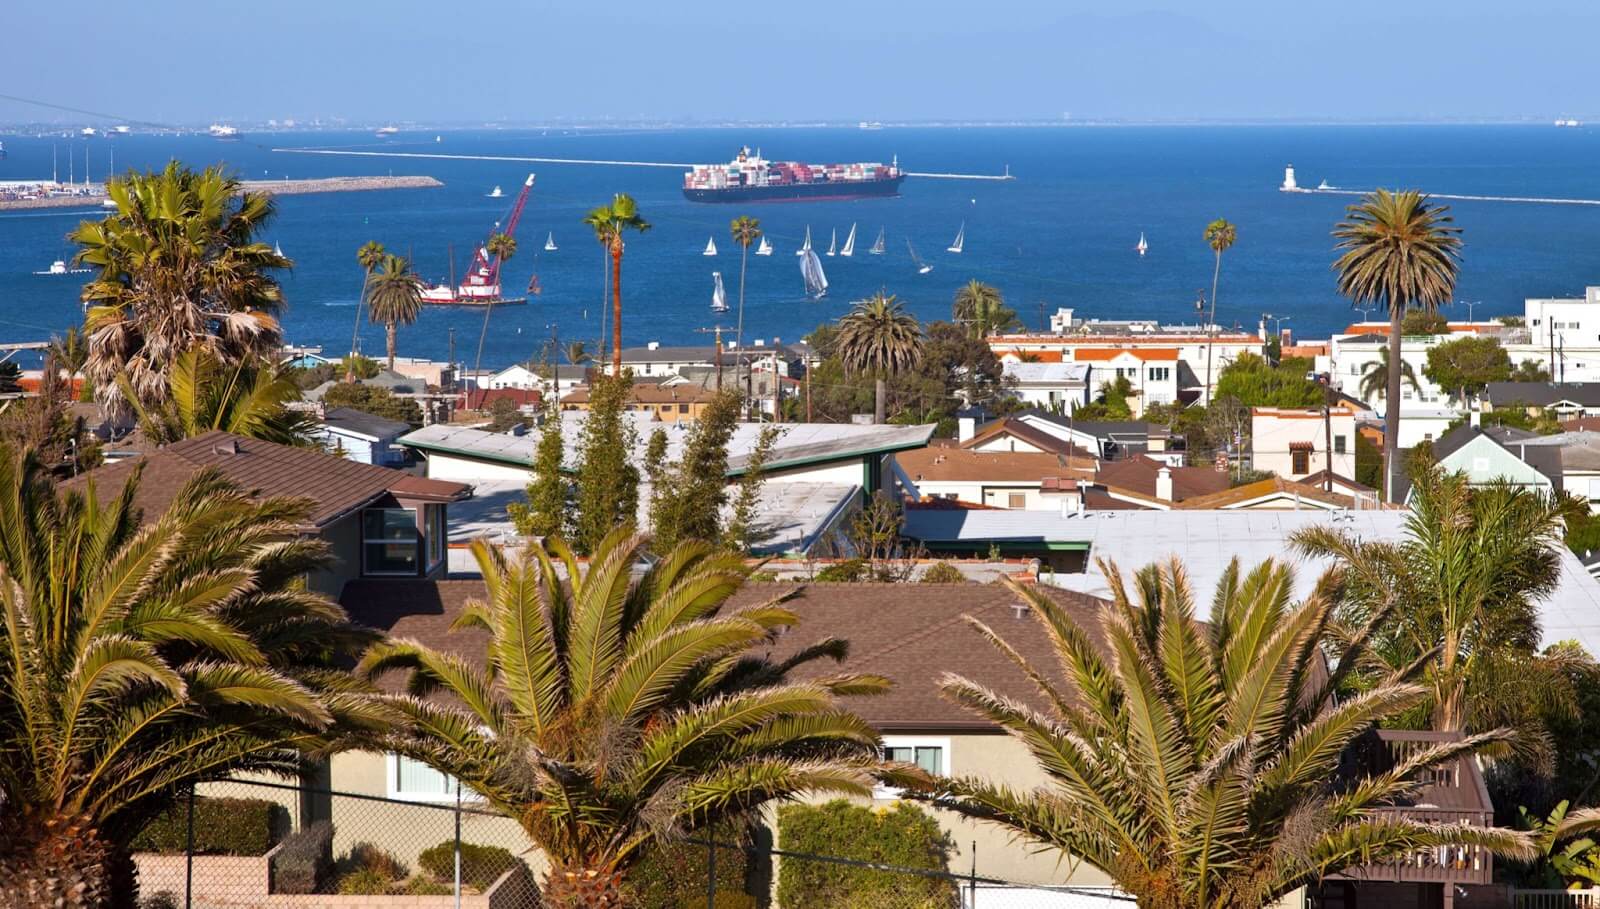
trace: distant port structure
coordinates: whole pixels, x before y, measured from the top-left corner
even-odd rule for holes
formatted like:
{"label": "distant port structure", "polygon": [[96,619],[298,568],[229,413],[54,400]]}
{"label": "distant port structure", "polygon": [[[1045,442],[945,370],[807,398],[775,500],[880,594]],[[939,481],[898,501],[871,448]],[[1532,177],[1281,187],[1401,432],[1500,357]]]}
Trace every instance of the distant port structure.
{"label": "distant port structure", "polygon": [[[1423,191],[1429,198],[1450,200],[1564,205],[1600,206],[1600,199],[1508,196],[1442,193]],[[1298,184],[1293,163],[1285,166],[1284,179],[1278,188],[1281,193],[1360,196],[1368,195],[1372,190],[1347,189],[1329,185],[1325,179],[1316,187],[1303,187]]]}

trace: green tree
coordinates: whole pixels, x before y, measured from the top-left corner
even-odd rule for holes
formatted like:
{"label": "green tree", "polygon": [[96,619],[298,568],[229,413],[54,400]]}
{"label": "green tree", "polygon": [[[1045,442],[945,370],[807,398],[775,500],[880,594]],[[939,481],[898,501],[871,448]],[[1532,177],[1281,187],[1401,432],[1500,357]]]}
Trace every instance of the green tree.
{"label": "green tree", "polygon": [[1407,312],[1402,322],[1401,332],[1402,336],[1436,336],[1450,333],[1448,321],[1440,312],[1423,309],[1413,309]]}
{"label": "green tree", "polygon": [[300,578],[330,562],[325,545],[302,536],[310,504],[300,500],[256,500],[212,470],[200,471],[179,489],[167,511],[143,528],[134,504],[137,476],[99,505],[93,490],[58,493],[31,456],[0,450],[0,495],[7,518],[0,522],[0,794],[7,822],[0,824],[0,892],[9,906],[131,907],[135,892],[128,849],[131,838],[193,784],[251,772],[291,775],[301,770],[303,753],[327,748],[348,731],[375,729],[384,714],[332,667],[361,642],[337,604],[307,589]]}
{"label": "green tree", "polygon": [[671,463],[664,463],[664,452],[647,454],[647,471],[651,473],[650,529],[655,545],[665,552],[682,542],[692,540],[714,543],[722,541],[722,510],[729,502],[727,481],[728,463],[728,445],[739,422],[741,399],[737,392],[723,391],[715,394],[686,432],[680,459]]}
{"label": "green tree", "polygon": [[622,307],[621,276],[626,232],[645,232],[652,226],[640,216],[636,202],[629,194],[617,193],[609,204],[593,208],[582,221],[593,229],[597,238],[610,254],[612,267],[611,278],[612,304],[612,373],[619,376],[622,372],[621,355],[621,329]]}
{"label": "green tree", "polygon": [[1250,352],[1242,352],[1218,373],[1216,393],[1218,399],[1229,397],[1235,398],[1246,407],[1272,406],[1283,407],[1302,407],[1321,406],[1324,400],[1324,386],[1306,377],[1312,369],[1312,362],[1303,358],[1286,358],[1273,366],[1263,358]]}
{"label": "green tree", "polygon": [[410,424],[415,428],[422,426],[422,415],[420,407],[414,399],[397,395],[387,388],[362,384],[345,384],[341,383],[330,387],[323,396],[322,403],[328,408],[347,407],[387,419]]}
{"label": "green tree", "polygon": [[[1060,667],[1031,666],[995,630],[972,618],[966,621],[1025,671],[1037,690],[1027,704],[990,690],[977,681],[950,674],[941,685],[945,696],[1011,734],[1035,757],[1049,789],[1021,792],[976,775],[931,780],[905,770],[916,797],[999,825],[1043,848],[1099,868],[1143,906],[1171,909],[1254,909],[1344,869],[1451,844],[1476,845],[1519,858],[1531,854],[1529,836],[1505,829],[1419,822],[1376,810],[1416,790],[1419,775],[1500,739],[1489,734],[1431,746],[1403,756],[1389,773],[1356,776],[1331,787],[1348,747],[1377,725],[1426,699],[1426,687],[1388,680],[1357,697],[1339,700],[1330,697],[1352,666],[1341,659],[1324,678],[1318,670],[1333,608],[1329,579],[1300,606],[1290,606],[1291,569],[1271,560],[1244,574],[1235,559],[1218,584],[1209,625],[1198,623],[1185,569],[1176,560],[1140,570],[1130,587],[1115,566],[1102,563],[1114,600],[1088,628],[1047,594],[1009,581],[1059,658]],[[1352,657],[1364,642],[1361,631],[1352,634]],[[1054,681],[1063,667],[1070,691]]]}
{"label": "green tree", "polygon": [[1543,361],[1539,360],[1524,360],[1516,364],[1509,375],[1508,380],[1518,382],[1551,382],[1551,376]]}
{"label": "green tree", "polygon": [[292,378],[262,363],[225,365],[210,351],[197,346],[179,355],[170,367],[168,396],[158,404],[143,405],[131,387],[124,387],[125,397],[134,408],[141,430],[155,444],[164,444],[218,430],[286,445],[309,446],[317,425],[310,413],[290,409],[287,405],[301,400],[301,390]]}
{"label": "green tree", "polygon": [[536,451],[532,476],[525,490],[527,502],[509,504],[508,510],[520,536],[540,539],[564,535],[570,518],[569,499],[569,481],[562,469],[564,446],[560,413],[553,405],[547,412]]}
{"label": "green tree", "polygon": [[1215,318],[1222,255],[1236,242],[1237,232],[1235,226],[1224,219],[1219,218],[1209,223],[1204,230],[1203,237],[1215,255],[1213,285],[1210,306],[1210,314],[1207,325],[1207,359],[1205,392],[1203,403],[1209,405],[1211,399],[1212,379],[1212,354]]}
{"label": "green tree", "polygon": [[372,282],[372,276],[387,254],[386,248],[378,241],[368,241],[357,250],[356,257],[364,273],[364,279],[356,310],[349,357],[359,356],[359,329],[362,317],[366,310],[366,298]]}
{"label": "green tree", "polygon": [[583,341],[574,341],[567,344],[564,349],[563,354],[569,365],[580,366],[594,360]]}
{"label": "green tree", "polygon": [[[87,338],[84,332],[76,326],[69,326],[60,336],[52,337],[47,354],[57,368],[67,372],[69,383],[75,383],[86,368],[89,357]],[[85,400],[93,399],[91,395],[78,395]]]}
{"label": "green tree", "polygon": [[1465,335],[1459,338],[1430,347],[1423,373],[1456,401],[1468,403],[1471,396],[1481,394],[1488,383],[1508,380],[1512,374],[1509,356],[1496,338]]}
{"label": "green tree", "polygon": [[126,413],[119,377],[145,405],[159,404],[168,392],[167,370],[182,352],[198,345],[208,347],[227,365],[272,356],[282,343],[278,315],[284,300],[274,272],[292,265],[257,237],[274,215],[274,204],[268,194],[242,190],[238,181],[214,167],[197,173],[172,162],[161,173],[134,173],[108,182],[108,193],[118,210],[97,222],[82,222],[68,237],[80,247],[74,262],[95,268],[95,274],[83,288],[89,353],[85,374],[94,387],[96,399],[113,412]]}
{"label": "green tree", "polygon": [[413,689],[448,691],[452,703],[398,696],[391,703],[411,720],[381,742],[383,748],[421,760],[458,779],[505,816],[515,819],[552,864],[544,883],[545,905],[560,907],[619,906],[627,873],[653,845],[677,832],[692,832],[802,793],[868,794],[877,762],[878,737],[866,723],[844,709],[839,697],[883,691],[887,681],[866,675],[808,672],[803,683],[789,675],[819,659],[843,659],[844,643],[831,639],[780,662],[762,655],[762,641],[797,622],[795,613],[775,603],[726,608],[747,574],[739,555],[718,553],[707,543],[687,543],[667,552],[636,580],[632,578],[649,542],[622,527],[597,544],[586,572],[559,538],[512,557],[480,540],[472,545],[487,587],[486,599],[469,603],[456,626],[482,628],[488,635],[484,666],[408,641],[381,642],[369,651],[357,670],[368,678],[390,669],[410,670]]}
{"label": "green tree", "polygon": [[1382,486],[1383,466],[1381,449],[1364,434],[1358,431],[1355,440],[1356,472],[1355,481],[1379,491]]}
{"label": "green tree", "polygon": [[952,321],[962,326],[971,337],[981,339],[992,333],[1009,331],[1021,327],[1021,323],[1015,311],[1006,306],[1002,294],[997,288],[972,278],[956,291],[952,308]]}
{"label": "green tree", "polygon": [[778,909],[807,909],[825,906],[834,909],[945,909],[962,904],[948,863],[956,845],[937,818],[913,804],[897,802],[882,810],[837,799],[821,805],[790,805],[778,809],[778,846],[786,852],[830,856],[895,867],[920,869],[935,873],[926,877],[875,868],[802,860],[786,861],[780,870],[777,900]]}
{"label": "green tree", "polygon": [[616,375],[596,376],[591,385],[589,406],[580,436],[577,481],[576,543],[580,552],[592,552],[614,528],[633,525],[637,519],[639,472],[630,459],[636,441],[632,425],[625,416],[632,389],[631,371]]}
{"label": "green tree", "polygon": [[1131,381],[1125,376],[1119,375],[1112,380],[1101,384],[1095,400],[1087,405],[1080,405],[1073,413],[1078,419],[1120,421],[1131,420],[1133,412],[1129,399],[1135,396]]}
{"label": "green tree", "polygon": [[1461,240],[1446,207],[1435,205],[1417,191],[1390,192],[1381,188],[1347,209],[1346,220],[1339,223],[1333,233],[1341,254],[1332,267],[1338,274],[1339,291],[1357,306],[1371,304],[1388,309],[1390,320],[1388,339],[1391,368],[1385,398],[1384,440],[1385,496],[1392,500],[1398,448],[1401,395],[1401,343],[1405,315],[1414,308],[1433,314],[1452,297],[1459,267]]}
{"label": "green tree", "polygon": [[763,426],[755,447],[747,457],[733,503],[730,519],[724,531],[723,541],[726,546],[737,552],[748,553],[765,529],[757,524],[757,512],[760,491],[764,484],[766,464],[776,443],[783,431],[778,425],[768,424]]}
{"label": "green tree", "polygon": [[99,465],[102,456],[99,441],[87,430],[84,418],[74,416],[69,408],[72,400],[68,380],[62,377],[63,368],[57,368],[54,353],[46,354],[38,395],[14,400],[0,407],[0,446],[9,445],[12,450],[31,450],[44,468],[58,477],[68,477]]}
{"label": "green tree", "polygon": [[[1378,356],[1362,373],[1358,391],[1363,400],[1368,402],[1383,399],[1387,392],[1387,385],[1390,368],[1390,348],[1386,346],[1379,350]],[[1411,388],[1420,397],[1421,391],[1412,363],[1401,359],[1400,370],[1403,383]]]}
{"label": "green tree", "polygon": [[922,330],[915,317],[906,312],[894,296],[880,292],[856,304],[838,323],[832,350],[846,370],[857,375],[865,374],[874,376],[874,423],[885,423],[886,397],[885,378],[908,371],[921,361],[924,350]]}
{"label": "green tree", "polygon": [[397,327],[401,324],[412,325],[421,313],[423,306],[422,297],[423,283],[406,258],[390,254],[385,256],[378,270],[369,277],[366,299],[371,321],[384,324],[386,331],[386,349],[389,369],[393,371],[396,357]]}
{"label": "green tree", "polygon": [[739,349],[743,350],[743,316],[747,260],[750,246],[761,238],[762,234],[759,220],[742,214],[731,221],[730,232],[733,240],[741,249],[741,265],[739,295],[739,308],[736,326],[736,342]]}

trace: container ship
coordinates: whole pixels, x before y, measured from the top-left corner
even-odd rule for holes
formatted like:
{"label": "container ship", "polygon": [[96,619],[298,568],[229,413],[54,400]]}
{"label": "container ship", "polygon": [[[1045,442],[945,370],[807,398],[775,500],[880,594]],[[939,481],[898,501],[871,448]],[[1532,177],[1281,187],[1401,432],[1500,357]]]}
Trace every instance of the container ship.
{"label": "container ship", "polygon": [[688,201],[710,203],[737,203],[775,201],[844,200],[863,198],[896,196],[906,175],[898,166],[897,159],[888,164],[866,163],[813,165],[797,162],[768,162],[757,150],[754,154],[745,146],[728,165],[697,165],[684,176],[683,192]]}

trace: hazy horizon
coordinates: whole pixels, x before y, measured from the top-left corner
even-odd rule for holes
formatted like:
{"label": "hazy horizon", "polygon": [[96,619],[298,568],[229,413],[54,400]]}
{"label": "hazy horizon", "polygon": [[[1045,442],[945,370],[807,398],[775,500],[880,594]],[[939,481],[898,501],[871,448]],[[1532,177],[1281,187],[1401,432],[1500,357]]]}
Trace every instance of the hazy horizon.
{"label": "hazy horizon", "polygon": [[[1423,0],[1405,5],[1357,0],[1326,10],[1246,0],[1208,7],[1158,0],[1109,12],[1102,3],[1005,0],[982,4],[934,0],[897,8],[821,0],[803,6],[620,2],[534,10],[512,0],[443,5],[415,0],[279,1],[264,19],[260,7],[220,7],[202,0],[159,0],[134,12],[109,0],[89,0],[66,7],[25,0],[6,15],[7,53],[0,57],[0,93],[150,123],[332,119],[467,124],[587,120],[698,122],[919,121],[1237,121],[1537,120],[1597,111],[1587,67],[1591,35],[1600,34],[1600,11],[1577,0],[1543,0],[1508,13],[1501,4]],[[91,122],[94,118],[0,98],[0,122]]]}

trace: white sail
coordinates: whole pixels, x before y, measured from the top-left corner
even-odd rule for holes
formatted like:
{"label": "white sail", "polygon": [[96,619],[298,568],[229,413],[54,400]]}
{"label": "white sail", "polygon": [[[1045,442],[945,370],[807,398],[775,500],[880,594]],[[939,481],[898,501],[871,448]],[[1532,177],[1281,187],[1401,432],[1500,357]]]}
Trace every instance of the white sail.
{"label": "white sail", "polygon": [[963,251],[964,245],[964,221],[963,221],[954,240],[951,245],[947,248],[947,252],[959,254]]}
{"label": "white sail", "polygon": [[558,248],[553,238],[553,232],[547,233],[547,240],[544,246],[545,251],[556,251]]}
{"label": "white sail", "polygon": [[808,252],[812,250],[812,245],[811,232],[809,224],[806,229],[805,239],[803,244],[796,252],[796,256],[803,256]]}
{"label": "white sail", "polygon": [[717,249],[714,241],[714,237],[708,238],[708,242],[703,252],[704,256],[717,256]]}
{"label": "white sail", "polygon": [[275,241],[274,248],[274,254],[281,258],[284,256],[281,246],[277,241]]}
{"label": "white sail", "polygon": [[837,233],[834,228],[830,236],[830,244],[826,252],[827,256],[831,257],[836,255],[837,243]]}
{"label": "white sail", "polygon": [[501,198],[504,194],[501,186],[497,185],[486,195],[490,198]]}
{"label": "white sail", "polygon": [[932,271],[932,266],[927,264],[921,260],[908,237],[907,242],[908,251],[916,266],[919,274],[926,274]]}
{"label": "white sail", "polygon": [[883,255],[885,252],[885,233],[884,228],[880,227],[880,232],[872,247],[870,248],[869,253],[873,255]]}
{"label": "white sail", "polygon": [[773,247],[768,238],[763,236],[756,252],[757,256],[770,256],[773,251]]}
{"label": "white sail", "polygon": [[849,257],[853,256],[856,234],[856,225],[853,223],[843,247],[838,254],[843,257]]}
{"label": "white sail", "polygon": [[1145,235],[1141,232],[1138,243],[1135,248],[1140,256],[1144,256],[1149,248]]}
{"label": "white sail", "polygon": [[720,272],[714,271],[712,274],[714,281],[714,288],[712,297],[711,310],[718,313],[727,312],[729,308],[726,301],[726,297]]}
{"label": "white sail", "polygon": [[828,284],[820,259],[812,249],[808,248],[802,252],[801,270],[807,296],[812,299],[818,299],[826,295]]}

